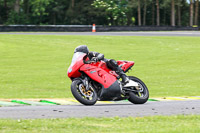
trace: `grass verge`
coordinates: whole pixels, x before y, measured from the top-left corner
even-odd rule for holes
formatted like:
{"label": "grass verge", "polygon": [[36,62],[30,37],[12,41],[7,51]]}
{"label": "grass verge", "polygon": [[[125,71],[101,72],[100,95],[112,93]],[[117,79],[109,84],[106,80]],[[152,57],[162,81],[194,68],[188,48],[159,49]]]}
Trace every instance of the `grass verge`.
{"label": "grass verge", "polygon": [[132,118],[134,117],[122,118],[117,117],[111,118],[79,118],[57,119],[42,119],[20,120],[16,120],[0,119],[0,128],[1,132],[11,133],[15,132],[15,133],[19,132],[20,133],[27,132],[38,133],[42,133],[46,132],[51,133],[69,132],[80,133],[100,133],[104,132],[119,133],[119,132],[124,133],[124,132],[129,133],[158,133],[156,132],[163,133],[195,133],[200,132],[200,115],[188,115],[186,116],[182,115],[177,116],[162,116],[144,117],[140,117]]}
{"label": "grass verge", "polygon": [[196,37],[151,37],[117,36],[67,36],[45,35],[5,35],[1,34],[0,37],[0,95],[1,98],[57,98],[72,97],[70,90],[71,81],[67,78],[67,69],[70,64],[74,49],[76,46],[86,44],[91,51],[97,51],[105,54],[105,58],[112,58],[118,60],[131,60],[135,61],[135,65],[132,70],[128,75],[133,75],[142,79],[149,88],[151,97],[172,96],[191,96],[200,95],[199,87],[200,85],[200,68],[199,70],[200,62],[200,38]]}

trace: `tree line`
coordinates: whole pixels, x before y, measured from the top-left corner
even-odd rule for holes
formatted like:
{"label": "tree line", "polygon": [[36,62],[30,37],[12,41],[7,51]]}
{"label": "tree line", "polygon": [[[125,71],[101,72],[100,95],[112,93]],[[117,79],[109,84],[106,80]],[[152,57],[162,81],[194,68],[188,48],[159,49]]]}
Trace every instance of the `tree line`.
{"label": "tree line", "polygon": [[199,25],[199,18],[200,20],[199,11],[199,0],[58,0],[0,0],[0,25],[21,24],[30,25],[90,25],[94,23],[98,25],[136,25],[141,26],[152,25],[163,26],[161,25],[174,26],[188,26]]}

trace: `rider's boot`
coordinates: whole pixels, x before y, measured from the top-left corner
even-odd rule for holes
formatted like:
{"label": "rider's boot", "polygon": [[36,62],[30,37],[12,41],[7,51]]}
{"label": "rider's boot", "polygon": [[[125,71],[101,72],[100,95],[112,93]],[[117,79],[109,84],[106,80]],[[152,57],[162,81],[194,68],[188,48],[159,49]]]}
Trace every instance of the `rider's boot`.
{"label": "rider's boot", "polygon": [[109,67],[117,73],[120,77],[121,79],[122,77],[122,83],[125,84],[129,82],[129,79],[124,72],[121,67],[119,67],[116,61],[112,59],[108,60],[107,63],[108,67]]}
{"label": "rider's boot", "polygon": [[122,83],[125,84],[129,82],[129,78],[124,74],[120,76],[122,79]]}
{"label": "rider's boot", "polygon": [[120,67],[118,67],[116,72],[120,77],[122,79],[122,83],[125,84],[129,82],[129,78],[128,77],[123,71]]}

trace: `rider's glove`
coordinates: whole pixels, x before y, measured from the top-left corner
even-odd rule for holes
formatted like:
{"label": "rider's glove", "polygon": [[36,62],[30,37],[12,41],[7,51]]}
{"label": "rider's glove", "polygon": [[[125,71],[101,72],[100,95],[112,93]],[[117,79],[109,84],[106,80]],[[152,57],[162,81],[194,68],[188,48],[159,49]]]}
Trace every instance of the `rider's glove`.
{"label": "rider's glove", "polygon": [[92,57],[92,59],[90,60],[97,62],[98,60],[98,58],[96,57]]}

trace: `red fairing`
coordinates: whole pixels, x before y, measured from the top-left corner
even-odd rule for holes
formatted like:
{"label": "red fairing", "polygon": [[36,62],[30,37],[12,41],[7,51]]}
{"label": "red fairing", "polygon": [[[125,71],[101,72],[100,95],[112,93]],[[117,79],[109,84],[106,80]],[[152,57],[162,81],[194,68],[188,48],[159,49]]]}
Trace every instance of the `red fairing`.
{"label": "red fairing", "polygon": [[105,70],[101,69],[103,68],[98,68],[96,65],[101,65],[98,63],[94,64],[94,65],[92,64],[86,64],[81,67],[80,70],[87,74],[89,77],[98,82],[104,86],[104,88],[109,88],[117,79],[116,77],[110,74]]}
{"label": "red fairing", "polygon": [[84,55],[79,55],[81,56],[77,57],[76,61],[73,62],[73,59],[72,62],[72,63],[68,69],[68,77],[71,78],[76,78],[81,76],[81,74],[79,70],[82,65],[84,65],[83,59],[86,54],[82,54]]}
{"label": "red fairing", "polygon": [[[86,58],[86,54],[81,52],[76,52],[78,53],[74,53],[72,60],[72,62],[69,68],[68,69],[68,77],[71,79],[81,77],[82,73],[80,72],[84,72],[87,75],[92,79],[97,82],[103,85],[105,87],[103,88],[108,88],[116,82],[117,80],[118,75],[113,71],[107,67],[106,63],[103,61],[95,62],[97,63],[84,64],[84,60],[88,60],[88,58]],[[125,72],[129,69],[134,65],[134,62],[132,61],[117,61],[118,64]]]}
{"label": "red fairing", "polygon": [[126,72],[126,71],[134,65],[134,61],[117,61],[118,65],[121,66],[122,70]]}

